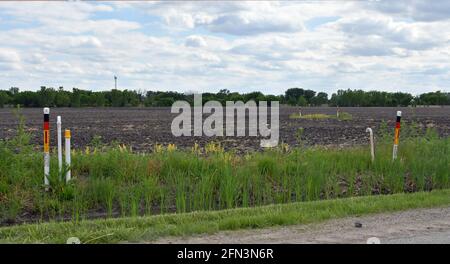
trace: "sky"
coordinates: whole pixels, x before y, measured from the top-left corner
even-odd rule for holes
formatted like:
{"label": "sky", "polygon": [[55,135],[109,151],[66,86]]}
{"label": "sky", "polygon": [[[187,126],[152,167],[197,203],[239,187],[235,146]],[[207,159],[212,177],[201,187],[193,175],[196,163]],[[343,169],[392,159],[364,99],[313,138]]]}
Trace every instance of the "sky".
{"label": "sky", "polygon": [[114,89],[114,76],[118,76],[118,88],[145,91],[216,92],[222,89],[243,93],[257,91],[269,94],[282,94],[287,88],[300,87],[330,94],[340,89],[353,89],[409,92],[415,94],[439,90],[450,91],[450,1],[297,1],[157,2],[127,2],[123,1],[105,2],[0,2],[0,90],[18,86],[21,90],[37,90],[40,86],[57,87],[62,86],[69,91],[73,87],[96,91]]}

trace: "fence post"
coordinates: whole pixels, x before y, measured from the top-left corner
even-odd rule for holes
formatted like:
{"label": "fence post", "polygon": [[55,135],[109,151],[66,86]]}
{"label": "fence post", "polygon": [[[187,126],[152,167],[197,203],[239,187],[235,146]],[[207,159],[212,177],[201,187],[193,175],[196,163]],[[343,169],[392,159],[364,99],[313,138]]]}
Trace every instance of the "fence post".
{"label": "fence post", "polygon": [[375,158],[374,145],[374,141],[373,132],[371,128],[367,128],[366,131],[367,133],[368,131],[370,139],[371,155],[371,159],[373,163]]}
{"label": "fence post", "polygon": [[46,107],[46,108],[43,109],[44,115],[44,124],[43,128],[44,136],[44,181],[45,189],[48,190],[49,186],[50,163],[50,152],[49,154],[50,148],[50,133],[49,129],[50,127],[49,123],[50,113],[50,109]]}
{"label": "fence post", "polygon": [[393,159],[394,161],[397,157],[398,148],[400,132],[400,127],[401,113],[402,115],[401,111],[397,111],[396,123],[394,139],[393,152]]}
{"label": "fence post", "polygon": [[70,181],[71,177],[71,167],[70,169],[71,163],[71,144],[70,142],[71,138],[71,134],[70,130],[65,130],[65,155],[66,171],[67,169],[65,177],[66,183]]}
{"label": "fence post", "polygon": [[59,176],[62,177],[62,144],[61,125],[61,116],[57,116],[57,142],[58,160],[59,172]]}

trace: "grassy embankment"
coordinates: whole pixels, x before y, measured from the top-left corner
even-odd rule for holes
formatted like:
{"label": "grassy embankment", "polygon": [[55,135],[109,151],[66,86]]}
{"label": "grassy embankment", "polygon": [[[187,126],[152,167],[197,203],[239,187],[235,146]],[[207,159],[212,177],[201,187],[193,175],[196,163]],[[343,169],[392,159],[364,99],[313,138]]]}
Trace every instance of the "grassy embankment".
{"label": "grassy embankment", "polygon": [[405,193],[390,195],[355,197],[338,199],[273,205],[251,208],[241,208],[218,211],[206,211],[177,214],[169,214],[140,217],[130,217],[114,219],[89,220],[78,222],[56,222],[17,226],[0,228],[0,243],[65,243],[69,237],[78,237],[82,243],[148,242],[164,236],[180,236],[207,233],[214,233],[219,231],[268,227],[281,225],[304,224],[345,217],[420,208],[450,206],[450,189],[445,190],[436,190],[429,192]]}
{"label": "grassy embankment", "polygon": [[[162,214],[173,212],[203,211],[309,201],[357,196],[422,191],[450,188],[449,177],[450,138],[438,138],[434,131],[429,130],[422,136],[414,129],[404,125],[398,160],[391,161],[391,131],[379,138],[376,153],[376,160],[372,164],[367,147],[340,149],[317,147],[305,149],[299,141],[299,147],[290,149],[286,144],[269,151],[241,156],[223,150],[219,145],[211,143],[203,147],[194,146],[191,151],[178,151],[174,145],[156,147],[153,154],[138,154],[123,146],[103,146],[98,142],[90,148],[73,151],[72,162],[73,181],[67,185],[59,181],[56,156],[52,156],[51,189],[48,193],[43,190],[43,158],[41,153],[36,153],[28,143],[29,138],[21,125],[17,138],[0,142],[0,222],[4,224],[26,221],[71,220],[74,225],[85,219],[97,217],[132,216]],[[43,232],[41,227],[30,227],[29,232]],[[2,229],[3,235],[10,234],[18,229]],[[250,226],[253,218],[247,220],[239,218]],[[62,227],[72,225],[65,222]],[[215,217],[227,213],[218,213]],[[41,225],[46,228],[53,225]]]}

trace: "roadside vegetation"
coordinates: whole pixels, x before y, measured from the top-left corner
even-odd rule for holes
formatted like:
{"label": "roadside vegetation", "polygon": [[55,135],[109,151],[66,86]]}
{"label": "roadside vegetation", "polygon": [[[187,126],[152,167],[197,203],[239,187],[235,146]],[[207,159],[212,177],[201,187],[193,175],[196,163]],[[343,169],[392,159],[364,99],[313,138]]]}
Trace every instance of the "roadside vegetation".
{"label": "roadside vegetation", "polygon": [[103,145],[99,137],[88,148],[72,150],[72,180],[68,185],[61,181],[57,169],[57,157],[53,153],[51,172],[51,189],[46,193],[43,186],[43,155],[29,144],[29,135],[25,132],[23,119],[18,115],[21,120],[17,135],[14,139],[0,142],[0,224],[9,225],[26,222],[65,221],[70,220],[75,223],[86,219],[135,216],[214,210],[332,199],[349,197],[424,191],[450,188],[449,176],[450,168],[450,138],[440,138],[432,128],[423,133],[411,125],[403,127],[398,160],[392,162],[392,130],[384,126],[380,127],[375,162],[371,162],[368,146],[362,146],[343,149],[319,147],[305,148],[302,143],[300,130],[297,147],[282,144],[277,148],[265,151],[241,155],[225,151],[221,145],[211,142],[203,146],[196,144],[189,150],[178,150],[176,145],[157,145],[152,153],[134,153],[131,148],[123,145]]}
{"label": "roadside vegetation", "polygon": [[379,213],[385,213],[411,209],[450,206],[450,189],[427,192],[420,192],[409,194],[404,193],[391,195],[357,197],[328,200],[272,205],[250,208],[241,208],[218,211],[201,211],[179,214],[169,214],[140,217],[130,217],[114,219],[102,219],[74,222],[55,222],[27,225],[20,225],[0,228],[0,243],[65,243],[69,237],[78,237],[82,243],[98,243],[137,242],[148,243],[165,236],[184,236],[196,234],[211,234],[219,231],[260,228],[298,224],[305,224],[314,223],[330,219]]}

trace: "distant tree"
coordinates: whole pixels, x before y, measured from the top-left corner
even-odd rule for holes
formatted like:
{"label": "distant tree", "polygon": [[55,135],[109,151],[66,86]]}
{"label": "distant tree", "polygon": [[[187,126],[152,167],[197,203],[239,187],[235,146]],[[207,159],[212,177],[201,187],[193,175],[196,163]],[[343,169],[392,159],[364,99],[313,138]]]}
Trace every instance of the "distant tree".
{"label": "distant tree", "polygon": [[297,105],[300,106],[306,106],[308,103],[304,96],[300,96],[298,99]]}
{"label": "distant tree", "polygon": [[17,95],[19,92],[19,88],[17,87],[12,87],[9,89],[9,93],[13,96]]}
{"label": "distant tree", "polygon": [[406,106],[410,105],[413,98],[412,94],[399,92],[395,93],[392,93],[376,91],[372,91],[366,92],[362,90],[349,90],[338,90],[337,94],[333,94],[330,100],[330,105],[349,106]]}
{"label": "distant tree", "polygon": [[0,108],[1,108],[5,107],[3,106],[9,103],[11,99],[11,98],[8,94],[8,93],[4,91],[0,91]]}
{"label": "distant tree", "polygon": [[98,107],[102,107],[106,105],[106,101],[105,94],[102,92],[98,92],[93,95],[95,103],[93,104]]}
{"label": "distant tree", "polygon": [[285,96],[288,98],[292,97],[297,99],[299,97],[304,95],[304,89],[300,88],[290,88],[285,91]]}
{"label": "distant tree", "polygon": [[27,91],[22,91],[24,92],[20,92],[14,96],[13,101],[14,104],[16,105],[20,105],[24,107],[36,107],[40,106],[39,103],[38,96],[37,92]]}
{"label": "distant tree", "polygon": [[159,99],[157,103],[157,106],[167,107],[172,106],[175,101],[176,100],[172,97],[163,97]]}
{"label": "distant tree", "polygon": [[423,94],[420,95],[419,100],[421,104],[426,105],[449,105],[450,103],[449,97],[449,93],[446,94],[441,92],[442,91],[438,91],[434,92],[431,92]]}
{"label": "distant tree", "polygon": [[264,95],[260,92],[250,92],[252,93],[244,94],[244,101],[246,102],[252,100],[256,101],[256,102],[265,100],[265,99]]}
{"label": "distant tree", "polygon": [[292,105],[297,105],[298,103],[299,98],[302,96],[304,96],[305,90],[301,88],[291,88],[285,91],[285,99],[287,104]]}
{"label": "distant tree", "polygon": [[311,103],[311,99],[315,96],[316,92],[312,90],[305,90],[304,93],[304,95],[303,95],[307,102],[310,103]]}
{"label": "distant tree", "polygon": [[329,101],[329,105],[332,106],[338,106],[338,97],[336,93],[333,93]]}
{"label": "distant tree", "polygon": [[411,99],[412,101],[413,97],[411,94],[399,92],[395,92],[397,93],[392,94],[392,101],[394,105],[392,106],[407,106],[411,104]]}
{"label": "distant tree", "polygon": [[329,103],[328,102],[328,97],[327,93],[321,92],[320,92],[310,100],[310,103],[313,105],[318,106]]}
{"label": "distant tree", "polygon": [[123,98],[123,102],[124,106],[138,106],[140,102],[138,93],[135,91],[124,90],[122,93]]}
{"label": "distant tree", "polygon": [[37,92],[38,96],[38,106],[41,107],[48,107],[55,106],[55,104],[56,92],[54,88],[48,88],[45,86],[41,86],[40,90]]}
{"label": "distant tree", "polygon": [[241,94],[234,92],[236,93],[230,93],[227,98],[228,101],[232,101],[234,102],[239,101],[243,101],[244,99],[244,98]]}
{"label": "distant tree", "polygon": [[70,105],[70,95],[67,93],[64,92],[56,94],[56,99],[55,99],[57,108],[58,107],[69,107]]}
{"label": "distant tree", "polygon": [[119,90],[113,89],[111,92],[111,105],[114,107],[119,107],[124,106],[123,96],[121,91]]}
{"label": "distant tree", "polygon": [[[223,89],[216,93],[203,93],[203,103],[210,100],[216,100],[223,104],[227,101],[246,101],[253,100],[257,102],[264,101],[278,101],[282,104],[297,105],[305,106],[310,105],[316,106],[326,104],[333,106],[394,106],[423,105],[450,105],[450,93],[445,93],[440,91],[425,93],[414,97],[408,93],[399,92],[393,93],[381,91],[345,90],[339,90],[331,95],[330,100],[325,92],[321,92],[317,93],[312,90],[307,90],[300,88],[291,88],[286,91],[284,95],[265,95],[258,91],[242,94]],[[42,86],[37,92],[27,91],[20,92],[18,87],[12,87],[8,90],[0,90],[0,108],[7,104],[18,104],[25,107],[41,107],[45,106],[68,107],[96,107],[109,106],[122,107],[127,106],[132,107],[141,105],[150,106],[171,106],[176,100],[187,100],[192,106],[194,99],[193,94],[186,94],[177,92],[149,91],[144,93],[143,91],[127,90],[122,91],[115,89],[108,91],[93,92],[93,91],[74,88],[70,91],[65,91],[62,86],[57,90],[50,87]]]}
{"label": "distant tree", "polygon": [[71,102],[71,107],[80,107],[81,105],[81,90],[77,89],[78,88],[74,88],[72,89]]}
{"label": "distant tree", "polygon": [[70,93],[66,91],[63,90],[63,87],[60,87],[56,95],[55,102],[56,106],[59,107],[66,107],[70,106],[71,100]]}

